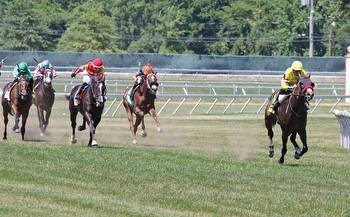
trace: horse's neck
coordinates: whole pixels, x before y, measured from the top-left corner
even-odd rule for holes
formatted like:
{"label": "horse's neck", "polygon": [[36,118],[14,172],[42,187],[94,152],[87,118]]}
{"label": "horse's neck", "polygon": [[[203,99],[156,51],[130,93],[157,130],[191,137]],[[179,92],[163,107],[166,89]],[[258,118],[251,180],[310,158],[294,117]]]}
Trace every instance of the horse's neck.
{"label": "horse's neck", "polygon": [[305,108],[304,103],[305,105],[305,100],[303,96],[297,95],[291,95],[291,96],[290,100],[289,105],[293,111],[297,113],[301,113]]}

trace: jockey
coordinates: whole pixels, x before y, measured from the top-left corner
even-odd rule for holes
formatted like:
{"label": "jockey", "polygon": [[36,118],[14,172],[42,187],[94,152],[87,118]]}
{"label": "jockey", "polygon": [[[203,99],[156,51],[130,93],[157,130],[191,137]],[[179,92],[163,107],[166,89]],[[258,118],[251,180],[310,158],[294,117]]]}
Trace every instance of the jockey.
{"label": "jockey", "polygon": [[294,86],[297,84],[300,75],[304,76],[308,76],[306,72],[303,68],[302,62],[298,61],[294,61],[291,66],[291,67],[286,70],[283,77],[281,81],[281,88],[279,92],[275,94],[273,103],[270,106],[268,110],[270,113],[275,114],[275,111],[277,111],[278,106],[287,98],[292,91]]}
{"label": "jockey", "polygon": [[6,92],[4,97],[9,100],[9,94],[12,87],[17,81],[18,83],[18,78],[20,74],[24,74],[28,75],[29,83],[29,91],[31,92],[33,88],[33,79],[31,75],[31,72],[26,62],[21,62],[20,63],[16,65],[13,71],[13,76],[15,77],[14,81],[9,84]]}
{"label": "jockey", "polygon": [[141,67],[132,77],[132,78],[135,82],[132,88],[131,95],[131,99],[133,99],[134,92],[136,87],[141,84],[141,76],[143,75],[147,76],[149,74],[153,72],[152,66],[148,63],[141,69]]}
{"label": "jockey", "polygon": [[44,72],[47,71],[51,71],[53,75],[54,79],[56,77],[56,73],[49,60],[44,60],[44,61],[38,64],[37,67],[34,72],[35,73],[34,76],[35,79],[42,79],[43,75],[44,77]]}
{"label": "jockey", "polygon": [[98,76],[101,78],[103,78],[105,69],[102,61],[100,58],[97,58],[92,61],[89,61],[88,64],[82,66],[77,69],[76,71],[71,74],[71,77],[75,77],[76,75],[82,71],[83,71],[83,83],[80,87],[74,99],[74,104],[76,107],[79,103],[80,99],[80,95],[82,91],[86,86],[90,85],[94,76]]}

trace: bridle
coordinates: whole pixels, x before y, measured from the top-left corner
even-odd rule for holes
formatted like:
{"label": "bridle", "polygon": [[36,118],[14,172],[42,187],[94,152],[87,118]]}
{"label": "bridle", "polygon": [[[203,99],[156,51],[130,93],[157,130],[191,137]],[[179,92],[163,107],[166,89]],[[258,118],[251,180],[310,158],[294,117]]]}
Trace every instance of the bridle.
{"label": "bridle", "polygon": [[[25,97],[29,95],[28,88],[28,76],[24,74],[22,74],[19,76],[18,89],[18,97],[21,97],[23,99]],[[27,91],[24,95],[23,90],[24,89]],[[26,82],[26,85],[22,83],[25,82]]]}
{"label": "bridle", "polygon": [[[158,88],[159,84],[158,84],[156,75],[153,73],[151,73],[147,75],[145,81],[146,79],[146,83],[147,89],[149,89],[153,95],[154,94],[155,94]],[[149,80],[152,79],[152,80],[150,83]],[[152,78],[149,78],[150,77]]]}
{"label": "bridle", "polygon": [[313,90],[314,92],[313,85],[308,85],[304,87],[302,87],[302,83],[303,82],[299,81],[297,87],[298,85],[298,93],[294,93],[294,88],[291,94],[293,96],[289,98],[288,106],[286,110],[287,113],[289,107],[291,107],[291,111],[297,116],[299,117],[302,115],[300,114],[299,114],[295,111],[293,109],[290,105],[291,103],[291,98],[294,97],[303,97],[303,102],[305,102],[309,103],[309,102],[313,97],[314,95]]}
{"label": "bridle", "polygon": [[[102,104],[103,104],[105,100],[106,90],[104,83],[102,80],[94,80],[90,86],[92,94],[93,102],[96,106],[97,107],[98,107]],[[96,89],[99,89],[99,93],[101,94],[96,93]]]}

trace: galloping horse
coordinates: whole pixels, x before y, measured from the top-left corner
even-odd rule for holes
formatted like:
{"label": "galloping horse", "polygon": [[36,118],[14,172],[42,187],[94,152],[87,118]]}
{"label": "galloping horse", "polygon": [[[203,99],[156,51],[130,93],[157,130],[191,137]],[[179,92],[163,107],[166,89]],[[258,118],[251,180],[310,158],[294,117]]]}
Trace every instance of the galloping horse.
{"label": "galloping horse", "polygon": [[86,129],[86,121],[90,128],[90,139],[88,145],[89,147],[98,145],[95,138],[95,130],[101,119],[101,117],[104,107],[106,89],[105,82],[105,78],[101,79],[99,76],[95,76],[90,85],[86,88],[82,94],[82,98],[80,103],[78,106],[74,106],[74,98],[77,91],[80,85],[75,86],[72,90],[70,96],[69,101],[70,117],[72,130],[71,143],[76,143],[75,133],[76,123],[76,116],[79,111],[83,116],[83,124],[77,129],[80,131]]}
{"label": "galloping horse", "polygon": [[[43,77],[35,81],[35,93],[34,104],[36,105],[37,109],[38,117],[39,121],[39,125],[41,132],[41,136],[43,136],[45,132],[48,125],[51,112],[55,98],[54,90],[52,87],[52,81],[53,75],[51,71],[50,70],[46,70]],[[44,110],[46,114],[44,118]]]}
{"label": "galloping horse", "polygon": [[[13,130],[17,133],[21,132],[22,140],[24,140],[25,128],[26,122],[32,102],[32,96],[29,90],[29,84],[28,75],[20,74],[18,82],[13,85],[10,91],[10,101],[4,98],[4,96],[8,88],[9,83],[4,86],[2,97],[2,106],[3,108],[4,126],[5,124],[3,138],[5,141],[7,138],[7,134],[8,114],[14,115],[15,120],[15,124]],[[18,127],[19,119],[22,114],[22,124],[20,132]]]}
{"label": "galloping horse", "polygon": [[[284,156],[287,151],[287,144],[288,138],[290,135],[290,140],[294,146],[296,151],[295,154],[295,158],[298,159],[305,153],[309,150],[308,149],[306,138],[306,130],[305,130],[307,122],[307,109],[305,103],[307,103],[312,99],[314,95],[313,91],[314,83],[310,80],[310,76],[303,77],[299,77],[299,80],[297,84],[293,89],[291,95],[284,101],[281,104],[278,108],[276,114],[272,114],[267,110],[272,103],[274,94],[270,97],[265,110],[265,125],[268,131],[268,135],[270,140],[269,151],[269,156],[273,158],[274,152],[274,147],[272,139],[274,134],[272,128],[278,121],[282,130],[282,140],[283,146],[281,151],[282,155],[280,159],[279,158],[279,163],[284,163]],[[301,140],[303,144],[302,151],[296,142],[296,134],[299,134]]]}
{"label": "galloping horse", "polygon": [[[156,115],[154,103],[155,98],[155,94],[158,88],[158,84],[157,80],[156,71],[147,75],[143,75],[141,79],[142,79],[141,85],[135,90],[134,99],[134,106],[130,105],[130,104],[127,100],[127,95],[131,87],[127,88],[123,96],[123,104],[125,108],[128,118],[130,125],[130,129],[132,133],[133,144],[137,144],[136,136],[137,128],[142,121],[142,135],[143,137],[147,136],[144,123],[144,115],[149,114],[153,117],[156,123],[158,132],[162,131],[159,121]],[[133,123],[133,113],[135,113],[136,117],[135,125]]]}

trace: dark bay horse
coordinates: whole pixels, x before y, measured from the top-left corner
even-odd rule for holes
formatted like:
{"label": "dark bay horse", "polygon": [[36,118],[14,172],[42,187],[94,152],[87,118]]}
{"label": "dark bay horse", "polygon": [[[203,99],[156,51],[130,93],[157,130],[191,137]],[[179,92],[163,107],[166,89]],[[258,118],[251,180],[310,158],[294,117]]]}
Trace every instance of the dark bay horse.
{"label": "dark bay horse", "polygon": [[77,112],[80,112],[83,116],[83,123],[78,129],[80,132],[86,128],[86,121],[90,128],[90,139],[88,145],[89,147],[99,145],[96,141],[95,135],[95,131],[101,119],[101,117],[104,107],[106,89],[104,77],[102,80],[99,76],[95,76],[90,85],[86,88],[82,94],[81,102],[78,106],[74,106],[74,98],[77,91],[80,85],[75,86],[72,90],[69,98],[69,102],[70,116],[72,130],[71,143],[76,143],[75,133]]}
{"label": "dark bay horse", "polygon": [[[154,102],[155,98],[155,94],[158,88],[158,84],[157,79],[156,72],[154,72],[142,76],[142,81],[137,90],[135,90],[134,99],[134,106],[130,105],[130,104],[127,100],[127,95],[131,87],[127,88],[123,96],[123,104],[125,108],[128,118],[130,125],[130,129],[132,133],[133,144],[137,144],[136,135],[137,129],[140,123],[142,123],[142,137],[148,136],[145,129],[144,119],[144,115],[149,114],[152,116],[156,123],[158,132],[161,132],[162,130],[160,126],[160,123],[156,115]],[[135,123],[133,123],[133,112],[136,116],[136,119]]]}
{"label": "dark bay horse", "polygon": [[[273,158],[274,152],[274,147],[272,139],[274,134],[272,129],[277,121],[280,125],[282,132],[282,140],[283,146],[281,151],[282,155],[280,159],[279,158],[279,163],[284,163],[284,156],[287,151],[287,143],[289,135],[290,139],[295,148],[295,158],[298,159],[305,153],[308,151],[307,141],[306,140],[307,109],[305,103],[307,103],[312,99],[314,95],[313,91],[314,83],[310,80],[310,76],[303,77],[299,77],[299,80],[297,84],[293,89],[291,95],[285,100],[281,104],[278,108],[275,114],[271,114],[268,109],[272,102],[274,94],[270,97],[265,110],[265,125],[268,131],[268,136],[270,140],[269,151],[269,156]],[[303,144],[302,151],[296,142],[296,134],[298,134]]]}
{"label": "dark bay horse", "polygon": [[[38,116],[39,122],[39,127],[41,131],[41,136],[43,136],[45,132],[48,125],[50,116],[54,102],[55,98],[54,90],[52,86],[52,82],[53,76],[52,72],[50,70],[46,70],[43,77],[36,80],[34,85],[35,87],[35,93],[34,104],[36,105],[37,109]],[[45,113],[45,118],[44,115],[44,111]]]}
{"label": "dark bay horse", "polygon": [[[14,116],[15,120],[15,124],[13,130],[17,133],[21,132],[22,140],[24,140],[25,128],[26,123],[30,108],[32,104],[32,96],[29,90],[29,84],[28,75],[20,74],[18,82],[14,83],[10,91],[10,102],[4,97],[6,92],[8,88],[9,83],[4,86],[2,97],[2,106],[3,108],[4,126],[5,124],[3,138],[5,141],[7,138],[7,133],[8,115],[9,113]],[[22,115],[22,123],[20,131],[18,125],[20,116]]]}

